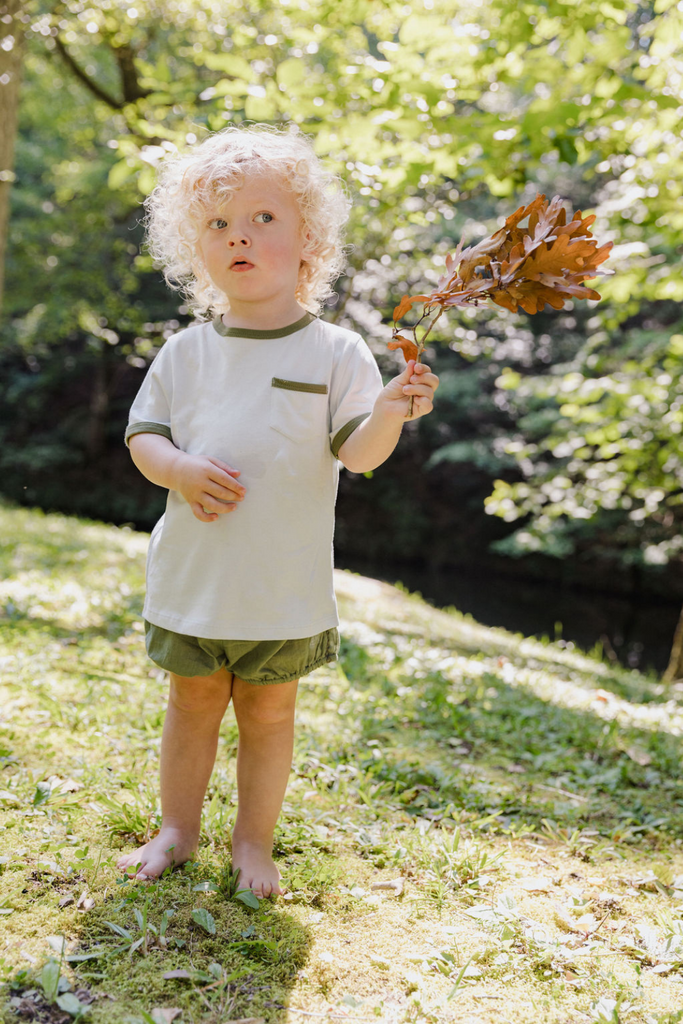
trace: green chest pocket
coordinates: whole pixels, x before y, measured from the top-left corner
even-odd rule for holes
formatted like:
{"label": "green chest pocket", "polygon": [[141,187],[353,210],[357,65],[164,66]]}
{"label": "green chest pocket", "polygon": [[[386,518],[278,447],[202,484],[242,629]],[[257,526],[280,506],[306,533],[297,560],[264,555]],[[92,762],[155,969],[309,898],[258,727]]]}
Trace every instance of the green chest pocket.
{"label": "green chest pocket", "polygon": [[269,424],[271,428],[295,443],[302,443],[327,434],[328,402],[328,384],[302,382],[274,377],[271,383],[271,394]]}

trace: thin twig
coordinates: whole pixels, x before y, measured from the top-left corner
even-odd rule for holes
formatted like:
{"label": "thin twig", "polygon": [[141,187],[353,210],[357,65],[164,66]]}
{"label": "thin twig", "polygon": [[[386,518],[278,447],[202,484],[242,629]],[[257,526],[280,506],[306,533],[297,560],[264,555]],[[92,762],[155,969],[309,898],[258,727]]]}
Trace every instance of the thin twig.
{"label": "thin twig", "polygon": [[583,941],[585,941],[596,934],[597,932],[610,915],[610,911],[608,911],[593,930],[587,933],[585,933],[585,937]]}
{"label": "thin twig", "polygon": [[582,795],[565,790],[558,787],[537,783],[533,783],[534,787],[555,793],[574,799],[585,802],[588,798]]}
{"label": "thin twig", "polygon": [[[420,358],[424,350],[426,339],[437,321],[444,311],[442,306],[427,328],[418,346],[418,354],[417,361],[420,361]],[[406,418],[410,419],[413,414],[414,400],[415,396],[411,395],[409,404],[408,415]],[[426,313],[420,318],[423,319]]]}

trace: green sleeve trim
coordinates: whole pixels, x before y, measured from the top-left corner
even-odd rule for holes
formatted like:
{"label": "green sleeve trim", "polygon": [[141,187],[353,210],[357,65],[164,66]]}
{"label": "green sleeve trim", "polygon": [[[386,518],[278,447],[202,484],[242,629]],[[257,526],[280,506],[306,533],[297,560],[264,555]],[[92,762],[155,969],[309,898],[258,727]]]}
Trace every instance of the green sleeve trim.
{"label": "green sleeve trim", "polygon": [[161,435],[173,442],[171,430],[169,426],[155,422],[149,421],[139,421],[134,423],[129,424],[126,430],[124,439],[127,446],[129,439],[136,434],[143,433],[152,433]]}
{"label": "green sleeve trim", "polygon": [[301,382],[273,377],[272,380],[272,386],[276,388],[300,392],[324,394],[328,394],[328,386],[325,384],[317,384]]}
{"label": "green sleeve trim", "polygon": [[342,426],[335,435],[331,443],[331,450],[334,456],[338,458],[338,454],[341,447],[344,443],[362,422],[370,416],[370,412],[366,412],[355,417]]}

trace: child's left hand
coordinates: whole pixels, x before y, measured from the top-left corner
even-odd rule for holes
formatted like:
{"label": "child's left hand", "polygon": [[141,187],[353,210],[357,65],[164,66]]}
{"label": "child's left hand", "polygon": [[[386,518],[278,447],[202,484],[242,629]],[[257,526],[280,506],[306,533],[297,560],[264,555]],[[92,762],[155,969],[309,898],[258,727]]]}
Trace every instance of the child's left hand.
{"label": "child's left hand", "polygon": [[[413,420],[432,412],[434,395],[439,385],[439,377],[433,373],[427,365],[410,360],[401,374],[391,380],[383,390],[382,396],[385,401],[385,408],[388,413],[404,419]],[[412,415],[409,416],[410,399],[414,395]]]}

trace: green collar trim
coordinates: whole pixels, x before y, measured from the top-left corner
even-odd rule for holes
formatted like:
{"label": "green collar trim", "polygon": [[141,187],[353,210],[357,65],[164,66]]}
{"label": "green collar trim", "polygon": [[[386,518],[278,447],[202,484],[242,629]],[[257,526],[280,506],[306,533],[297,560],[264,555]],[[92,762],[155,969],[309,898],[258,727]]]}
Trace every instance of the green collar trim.
{"label": "green collar trim", "polygon": [[311,313],[307,311],[299,320],[292,324],[278,329],[263,330],[229,327],[225,326],[220,316],[212,321],[212,325],[218,334],[224,337],[251,339],[273,339],[288,336],[301,330],[317,318]]}

